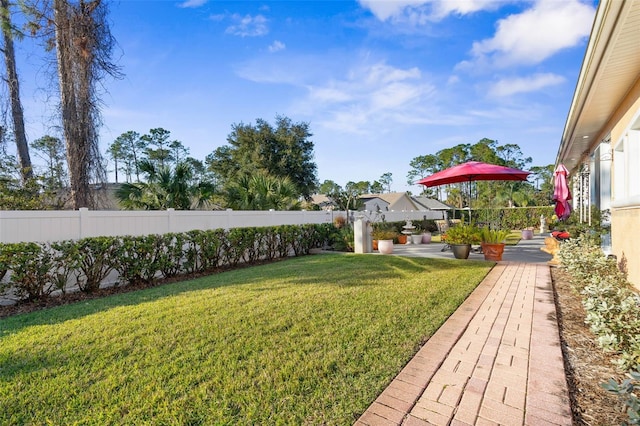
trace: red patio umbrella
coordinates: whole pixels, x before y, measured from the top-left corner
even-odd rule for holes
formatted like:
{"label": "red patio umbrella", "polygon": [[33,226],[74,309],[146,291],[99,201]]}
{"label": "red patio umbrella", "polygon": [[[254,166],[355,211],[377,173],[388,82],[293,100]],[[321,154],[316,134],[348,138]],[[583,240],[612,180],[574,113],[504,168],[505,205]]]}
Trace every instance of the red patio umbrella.
{"label": "red patio umbrella", "polygon": [[572,208],[568,200],[572,199],[570,190],[567,181],[568,171],[563,164],[559,164],[555,171],[554,186],[554,201],[556,202],[555,213],[559,220],[566,220],[570,215]]}
{"label": "red patio umbrella", "polygon": [[[420,180],[416,183],[430,187],[448,184],[477,181],[482,180],[525,181],[530,172],[504,166],[474,161],[469,161],[441,171]],[[469,189],[469,200],[471,200],[471,186]]]}
{"label": "red patio umbrella", "polygon": [[483,180],[498,180],[521,181],[526,180],[530,172],[498,165],[474,161],[463,163],[436,173],[417,182],[428,187],[438,186],[440,185]]}

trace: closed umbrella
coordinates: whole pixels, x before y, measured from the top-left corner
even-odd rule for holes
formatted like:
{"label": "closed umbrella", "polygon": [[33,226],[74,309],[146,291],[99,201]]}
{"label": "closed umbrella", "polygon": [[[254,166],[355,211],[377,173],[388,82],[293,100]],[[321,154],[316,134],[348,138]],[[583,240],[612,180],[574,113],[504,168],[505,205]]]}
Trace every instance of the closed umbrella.
{"label": "closed umbrella", "polygon": [[[474,161],[469,161],[441,171],[420,180],[416,183],[430,187],[448,184],[477,181],[482,180],[487,181],[491,180],[512,181],[525,181],[530,172],[504,166]],[[471,200],[471,194],[469,194],[469,200]]]}
{"label": "closed umbrella", "polygon": [[556,202],[555,209],[555,213],[559,220],[565,220],[569,217],[572,210],[571,204],[567,201],[572,199],[567,180],[568,175],[568,171],[563,164],[559,164],[555,171],[554,186],[554,201]]}

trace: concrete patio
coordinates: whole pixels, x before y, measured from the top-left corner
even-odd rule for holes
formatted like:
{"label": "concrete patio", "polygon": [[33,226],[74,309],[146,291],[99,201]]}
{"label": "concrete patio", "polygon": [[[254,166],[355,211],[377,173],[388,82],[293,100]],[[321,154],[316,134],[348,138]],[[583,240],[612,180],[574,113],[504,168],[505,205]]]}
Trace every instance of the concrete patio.
{"label": "concrete patio", "polygon": [[[504,261],[498,263],[468,298],[428,341],[358,420],[355,425],[572,425],[572,419],[559,337],[550,271],[546,263],[550,256],[540,251],[544,237],[537,236],[532,240],[523,240],[516,246],[508,246],[505,250]],[[453,258],[451,251],[441,252],[442,244],[394,246],[394,255]],[[472,253],[471,259],[483,260],[482,254]]]}

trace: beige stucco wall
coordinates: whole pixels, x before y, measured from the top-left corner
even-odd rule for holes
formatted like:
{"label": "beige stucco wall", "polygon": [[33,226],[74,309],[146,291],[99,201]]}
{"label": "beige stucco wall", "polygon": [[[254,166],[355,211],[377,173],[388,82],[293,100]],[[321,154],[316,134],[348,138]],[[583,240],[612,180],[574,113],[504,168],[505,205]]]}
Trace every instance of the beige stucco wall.
{"label": "beige stucco wall", "polygon": [[614,209],[611,216],[612,226],[612,249],[618,260],[628,271],[628,279],[636,288],[640,289],[640,244],[637,243],[640,241],[640,207],[636,208]]}
{"label": "beige stucco wall", "polygon": [[611,122],[615,123],[611,131],[611,141],[613,145],[621,139],[628,128],[634,116],[640,108],[640,79],[638,79],[614,115]]}
{"label": "beige stucco wall", "polygon": [[[611,217],[612,251],[628,272],[628,280],[640,290],[640,244],[636,243],[640,240],[640,203],[629,202],[620,198],[619,194],[615,194],[615,162],[612,162],[612,202]],[[611,130],[611,137],[612,149],[627,132],[632,121],[640,109],[640,80],[638,80],[612,119],[617,120]],[[617,203],[619,206],[622,202],[623,207],[616,207]]]}

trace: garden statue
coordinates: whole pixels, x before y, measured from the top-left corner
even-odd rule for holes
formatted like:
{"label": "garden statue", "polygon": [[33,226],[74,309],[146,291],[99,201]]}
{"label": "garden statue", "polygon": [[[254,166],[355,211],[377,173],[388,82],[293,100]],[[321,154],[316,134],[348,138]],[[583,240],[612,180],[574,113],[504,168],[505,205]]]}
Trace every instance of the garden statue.
{"label": "garden statue", "polygon": [[540,250],[552,255],[552,259],[547,262],[550,266],[557,266],[560,264],[560,260],[558,257],[558,253],[560,249],[560,242],[552,237],[546,237],[544,241],[546,247],[541,247]]}

